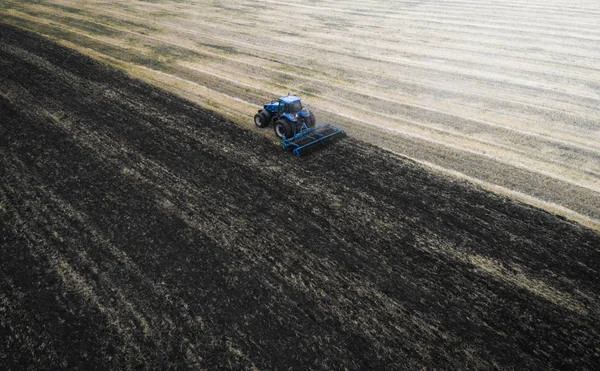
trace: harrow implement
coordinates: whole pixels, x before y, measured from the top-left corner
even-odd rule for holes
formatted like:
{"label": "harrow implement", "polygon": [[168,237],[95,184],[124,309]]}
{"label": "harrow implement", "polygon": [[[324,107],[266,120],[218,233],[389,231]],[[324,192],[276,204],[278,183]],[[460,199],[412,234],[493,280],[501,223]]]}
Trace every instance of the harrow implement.
{"label": "harrow implement", "polygon": [[315,127],[307,128],[305,124],[300,131],[292,137],[288,139],[284,136],[282,140],[282,145],[285,150],[299,156],[306,154],[317,148],[321,145],[325,145],[342,138],[346,137],[346,132],[343,130],[338,128],[334,125],[328,124],[321,124]]}

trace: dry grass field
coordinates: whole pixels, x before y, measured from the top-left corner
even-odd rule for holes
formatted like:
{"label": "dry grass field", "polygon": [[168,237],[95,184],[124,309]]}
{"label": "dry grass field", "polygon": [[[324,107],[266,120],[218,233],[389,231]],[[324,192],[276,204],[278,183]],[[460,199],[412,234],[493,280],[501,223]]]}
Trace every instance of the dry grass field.
{"label": "dry grass field", "polygon": [[324,1],[302,0],[287,2],[274,0],[174,1],[93,1],[61,0],[37,1],[8,0],[0,2],[0,21],[42,34],[142,79],[223,114],[253,131],[251,118],[257,106],[274,97],[290,92],[303,96],[320,121],[335,122],[346,128],[349,134],[442,171],[468,179],[487,188],[553,211],[592,227],[600,227],[600,7],[595,0],[571,2],[566,0],[493,2],[489,1],[400,1],[364,0]]}

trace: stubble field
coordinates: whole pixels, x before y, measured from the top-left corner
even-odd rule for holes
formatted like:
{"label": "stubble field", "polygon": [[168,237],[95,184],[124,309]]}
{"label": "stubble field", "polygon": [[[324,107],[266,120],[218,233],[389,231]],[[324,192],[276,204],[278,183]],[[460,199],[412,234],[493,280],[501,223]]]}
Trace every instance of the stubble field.
{"label": "stubble field", "polygon": [[316,369],[385,370],[433,368],[452,369],[594,369],[600,362],[600,233],[560,217],[488,192],[472,184],[435,173],[417,163],[351,137],[300,160],[282,152],[270,140],[175,95],[142,82],[38,36],[0,24],[0,369],[252,369],[301,370]]}
{"label": "stubble field", "polygon": [[274,97],[290,92],[303,96],[321,121],[335,122],[348,129],[353,136],[499,192],[568,217],[595,228],[600,227],[600,68],[600,9],[596,1],[524,1],[501,2],[477,1],[291,1],[96,1],[54,0],[41,2],[7,0],[0,4],[1,21],[43,34],[145,80],[226,115],[240,125],[250,127],[256,107]]}

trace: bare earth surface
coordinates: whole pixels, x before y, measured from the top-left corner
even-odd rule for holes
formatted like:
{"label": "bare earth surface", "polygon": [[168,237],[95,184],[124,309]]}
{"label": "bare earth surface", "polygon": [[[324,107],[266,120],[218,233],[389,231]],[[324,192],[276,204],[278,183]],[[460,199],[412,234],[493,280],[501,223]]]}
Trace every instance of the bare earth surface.
{"label": "bare earth surface", "polygon": [[395,1],[371,0],[315,1],[311,0],[283,1],[226,0],[222,1],[95,1],[59,0],[39,1],[7,0],[0,3],[0,21],[41,33],[195,102],[217,110],[239,124],[249,127],[256,107],[274,97],[290,92],[304,96],[320,121],[337,122],[353,136],[475,182],[493,190],[561,214],[592,227],[600,228],[600,4],[595,0],[570,1],[560,0],[495,2],[489,1]]}
{"label": "bare earth surface", "polygon": [[286,155],[266,137],[242,128],[208,110],[41,38],[5,25],[0,28],[0,369],[129,369],[137,367],[157,369],[265,369],[288,370],[329,369],[535,369],[594,369],[600,362],[600,234],[563,218],[494,194],[466,182],[436,174],[421,165],[350,137],[302,160]]}

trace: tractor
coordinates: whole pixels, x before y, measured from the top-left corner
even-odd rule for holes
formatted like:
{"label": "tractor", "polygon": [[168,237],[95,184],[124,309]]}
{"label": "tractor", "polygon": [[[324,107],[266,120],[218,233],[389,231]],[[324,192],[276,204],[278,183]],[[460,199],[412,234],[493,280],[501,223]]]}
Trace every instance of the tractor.
{"label": "tractor", "polygon": [[257,127],[264,128],[272,124],[276,135],[282,139],[283,148],[299,156],[308,152],[316,147],[315,144],[325,144],[337,138],[346,136],[345,132],[333,125],[327,124],[322,124],[315,127],[315,115],[303,106],[299,97],[287,94],[289,95],[281,97],[276,101],[274,100],[264,105],[263,109],[259,109],[257,114],[254,117],[254,122]]}
{"label": "tractor", "polygon": [[255,125],[260,128],[266,127],[270,124],[273,124],[275,134],[280,138],[290,138],[300,131],[304,122],[308,128],[315,127],[315,117],[306,107],[302,106],[300,97],[289,95],[282,97],[277,100],[264,105],[264,109],[259,110],[254,117]]}

